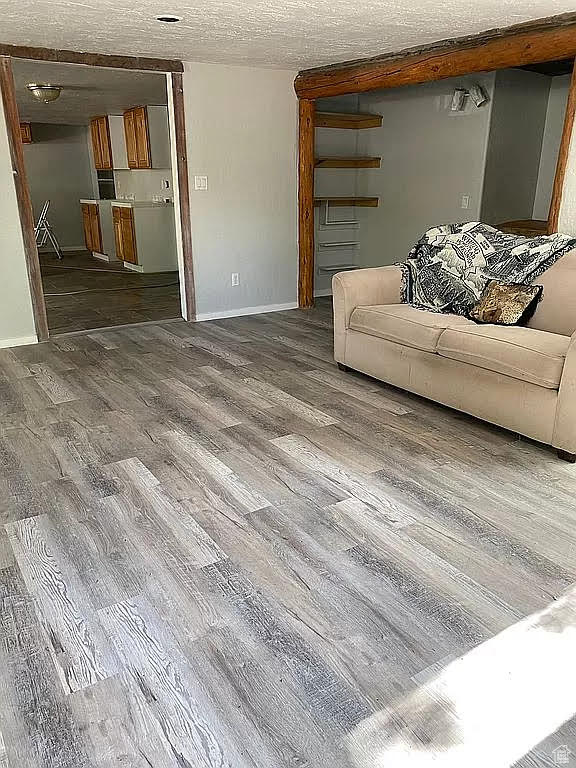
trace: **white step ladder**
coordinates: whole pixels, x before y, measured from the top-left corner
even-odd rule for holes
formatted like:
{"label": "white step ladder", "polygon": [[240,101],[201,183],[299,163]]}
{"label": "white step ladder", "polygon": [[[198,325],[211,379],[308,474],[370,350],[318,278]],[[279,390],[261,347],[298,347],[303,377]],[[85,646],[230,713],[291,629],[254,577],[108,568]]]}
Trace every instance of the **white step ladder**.
{"label": "white step ladder", "polygon": [[46,200],[43,205],[40,215],[34,229],[37,247],[40,248],[44,246],[48,240],[49,240],[59,260],[63,260],[63,254],[58,241],[54,233],[47,217],[48,210],[50,205],[50,200]]}

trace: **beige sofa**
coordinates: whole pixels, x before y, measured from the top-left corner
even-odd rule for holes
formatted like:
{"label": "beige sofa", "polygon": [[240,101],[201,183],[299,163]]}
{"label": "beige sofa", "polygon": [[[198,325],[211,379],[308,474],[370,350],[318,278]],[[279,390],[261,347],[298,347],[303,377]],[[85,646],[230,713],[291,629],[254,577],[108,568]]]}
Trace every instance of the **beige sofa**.
{"label": "beige sofa", "polygon": [[400,303],[401,270],[394,266],[356,270],[336,274],[333,279],[334,325],[334,357],[342,369],[353,369],[555,447],[560,457],[572,462],[576,460],[576,257],[574,249],[535,281],[544,286],[543,297],[527,327],[509,327],[477,324],[460,316],[431,313]]}

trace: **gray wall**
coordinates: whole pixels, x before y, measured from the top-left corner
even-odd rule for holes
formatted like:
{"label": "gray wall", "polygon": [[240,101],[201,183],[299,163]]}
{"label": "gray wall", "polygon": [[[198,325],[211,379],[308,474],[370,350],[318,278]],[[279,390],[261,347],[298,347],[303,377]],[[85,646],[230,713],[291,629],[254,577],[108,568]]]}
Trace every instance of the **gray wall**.
{"label": "gray wall", "polygon": [[20,223],[12,172],[12,168],[2,102],[0,98],[0,281],[0,347],[35,342],[36,338]]}
{"label": "gray wall", "polygon": [[[184,89],[188,159],[190,179],[193,250],[198,314],[202,319],[218,315],[248,313],[255,308],[295,304],[297,288],[297,101],[293,89],[294,72],[196,63],[186,63],[184,74]],[[194,175],[208,175],[208,191],[194,191]],[[233,272],[240,273],[240,285],[232,287],[230,277]]]}
{"label": "gray wall", "polygon": [[544,220],[548,218],[559,148],[562,134],[571,75],[565,75],[552,78],[549,93],[543,139],[534,204],[533,218]]}
{"label": "gray wall", "polygon": [[[383,115],[382,128],[359,131],[359,154],[382,156],[381,169],[362,170],[358,172],[358,195],[380,196],[379,208],[358,209],[361,242],[360,263],[364,266],[387,264],[404,259],[419,235],[434,224],[473,220],[479,218],[491,102],[479,109],[470,105],[461,113],[451,113],[448,108],[454,87],[466,87],[472,82],[480,83],[491,95],[494,75],[480,75],[473,78],[457,78],[421,85],[381,91],[360,96],[360,111],[377,112]],[[462,195],[470,195],[470,206],[466,211],[461,208]]]}
{"label": "gray wall", "polygon": [[84,241],[81,212],[79,200],[83,198],[91,198],[93,194],[93,186],[90,168],[86,127],[80,126],[35,124],[32,126],[33,144],[24,145],[24,157],[30,188],[35,218],[36,220],[46,199],[51,201],[49,219],[53,229],[62,247],[84,247]]}
{"label": "gray wall", "polygon": [[482,221],[495,225],[510,220],[532,218],[551,77],[522,70],[509,69],[497,72],[494,95],[481,212]]}
{"label": "gray wall", "polygon": [[[114,170],[116,197],[121,198],[130,195],[134,195],[134,199],[139,200],[153,200],[155,196],[173,199],[172,178],[172,170],[169,168],[166,169]],[[166,178],[169,182],[171,187],[167,190],[163,188],[162,183]]]}

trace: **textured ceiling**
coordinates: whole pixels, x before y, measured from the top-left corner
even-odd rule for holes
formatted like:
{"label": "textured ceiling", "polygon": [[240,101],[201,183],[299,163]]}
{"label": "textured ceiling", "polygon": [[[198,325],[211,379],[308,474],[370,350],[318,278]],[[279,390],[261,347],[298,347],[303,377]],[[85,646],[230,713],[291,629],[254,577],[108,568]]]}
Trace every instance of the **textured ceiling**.
{"label": "textured ceiling", "polygon": [[[142,0],[119,3],[115,0],[0,0],[1,21],[0,42],[95,52],[171,58],[193,61],[233,63],[299,69],[379,54],[574,10],[574,0],[409,0],[196,0]],[[154,17],[163,13],[173,13],[182,16],[180,24],[159,24]]]}
{"label": "textured ceiling", "polygon": [[[87,124],[92,117],[104,114],[119,114],[132,106],[148,104],[163,105],[167,103],[165,75],[52,63],[15,59],[13,65],[17,100],[21,120],[31,122],[77,124]],[[42,82],[64,86],[59,100],[47,104],[36,101],[25,87],[30,82]]]}

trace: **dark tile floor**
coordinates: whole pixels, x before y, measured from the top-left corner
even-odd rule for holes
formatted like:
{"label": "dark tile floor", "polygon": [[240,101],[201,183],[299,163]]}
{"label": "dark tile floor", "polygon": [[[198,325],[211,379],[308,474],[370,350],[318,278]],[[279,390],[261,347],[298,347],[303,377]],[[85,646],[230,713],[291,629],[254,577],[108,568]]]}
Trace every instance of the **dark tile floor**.
{"label": "dark tile floor", "polygon": [[180,317],[180,296],[177,272],[154,273],[145,275],[128,271],[118,263],[106,263],[93,258],[86,252],[66,253],[63,261],[58,262],[52,254],[42,254],[40,258],[48,318],[48,322],[51,335],[83,330]]}

